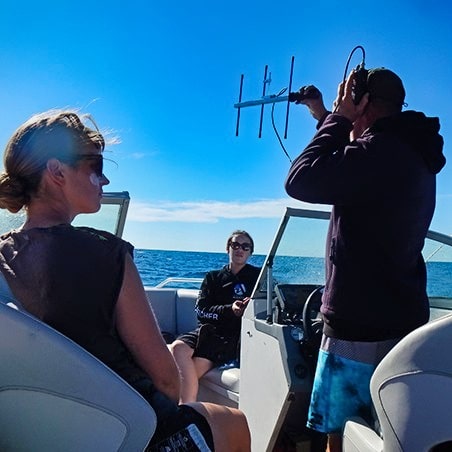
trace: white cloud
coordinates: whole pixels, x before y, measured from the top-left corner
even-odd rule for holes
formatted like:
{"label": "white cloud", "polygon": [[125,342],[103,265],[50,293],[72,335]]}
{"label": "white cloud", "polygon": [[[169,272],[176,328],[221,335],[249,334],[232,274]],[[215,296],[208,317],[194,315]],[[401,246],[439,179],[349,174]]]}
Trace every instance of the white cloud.
{"label": "white cloud", "polygon": [[137,160],[139,160],[146,157],[146,153],[140,152],[134,152],[130,154],[130,158]]}
{"label": "white cloud", "polygon": [[290,198],[283,198],[281,199],[269,199],[241,202],[243,201],[227,201],[229,202],[211,200],[203,201],[183,201],[179,202],[169,201],[159,201],[154,203],[150,203],[137,201],[131,201],[128,213],[128,220],[139,222],[179,222],[202,223],[216,223],[222,219],[268,218],[280,218],[284,212],[286,207],[291,207],[320,210],[330,210],[329,206],[321,205],[315,205],[297,201]]}

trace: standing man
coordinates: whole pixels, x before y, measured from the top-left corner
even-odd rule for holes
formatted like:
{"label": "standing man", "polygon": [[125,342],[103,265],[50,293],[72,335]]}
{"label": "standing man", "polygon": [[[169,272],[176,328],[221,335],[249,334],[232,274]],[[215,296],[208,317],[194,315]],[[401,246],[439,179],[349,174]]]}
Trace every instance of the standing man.
{"label": "standing man", "polygon": [[326,281],[321,310],[324,320],[324,328],[308,418],[308,427],[328,435],[328,451],[341,451],[341,434],[346,419],[354,415],[370,417],[371,402],[369,386],[371,376],[376,366],[384,356],[403,336],[429,320],[429,305],[426,289],[426,267],[421,253],[435,207],[436,175],[444,165],[443,145],[438,118],[429,118],[419,112],[402,110],[405,98],[403,83],[395,73],[387,69],[377,68],[358,74],[354,71],[345,83],[340,83],[333,113],[326,111],[320,94],[301,101],[319,121],[318,130],[311,142],[292,164],[284,186],[291,197],[307,202],[333,205],[326,245]]}

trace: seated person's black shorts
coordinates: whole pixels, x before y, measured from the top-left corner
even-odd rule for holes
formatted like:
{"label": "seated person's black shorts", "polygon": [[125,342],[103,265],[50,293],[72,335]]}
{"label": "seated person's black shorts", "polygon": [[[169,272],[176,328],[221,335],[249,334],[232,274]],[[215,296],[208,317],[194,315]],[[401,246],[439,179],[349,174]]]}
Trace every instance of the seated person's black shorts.
{"label": "seated person's black shorts", "polygon": [[225,363],[238,358],[238,344],[239,334],[231,334],[224,331],[220,332],[214,325],[205,324],[192,331],[182,334],[176,338],[182,341],[194,349],[193,357],[198,357],[207,359],[213,362],[215,366],[219,366]]}
{"label": "seated person's black shorts", "polygon": [[130,384],[151,404],[157,416],[157,427],[151,441],[146,450],[148,452],[157,452],[170,450],[173,452],[194,452],[199,451],[203,452],[214,451],[213,439],[210,427],[206,419],[194,409],[187,405],[178,405],[162,393],[156,390],[151,380],[146,377]]}

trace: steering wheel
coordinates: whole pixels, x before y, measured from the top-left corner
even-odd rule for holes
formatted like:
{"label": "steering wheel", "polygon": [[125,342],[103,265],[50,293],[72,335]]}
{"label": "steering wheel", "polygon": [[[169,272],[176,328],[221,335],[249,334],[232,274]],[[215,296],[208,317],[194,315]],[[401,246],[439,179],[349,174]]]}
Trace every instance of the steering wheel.
{"label": "steering wheel", "polygon": [[322,330],[323,321],[319,319],[318,315],[320,311],[321,302],[324,286],[318,287],[310,293],[304,305],[303,310],[303,323],[304,337],[307,341],[311,341],[315,336],[319,334]]}

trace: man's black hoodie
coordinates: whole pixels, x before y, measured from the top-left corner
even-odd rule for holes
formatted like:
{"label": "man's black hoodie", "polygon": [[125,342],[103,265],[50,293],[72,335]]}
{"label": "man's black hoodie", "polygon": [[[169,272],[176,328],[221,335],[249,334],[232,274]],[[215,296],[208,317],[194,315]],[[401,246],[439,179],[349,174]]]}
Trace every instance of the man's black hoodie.
{"label": "man's black hoodie", "polygon": [[322,306],[326,335],[348,340],[373,341],[400,337],[428,321],[429,309],[426,291],[426,268],[421,252],[435,207],[436,175],[446,163],[442,152],[443,140],[439,132],[439,119],[428,118],[421,112],[407,111],[395,115],[379,119],[356,140],[350,141],[349,137],[353,126],[349,120],[338,114],[328,115],[311,142],[291,166],[285,185],[287,193],[294,198],[308,202],[333,205],[326,247],[326,283]]}

